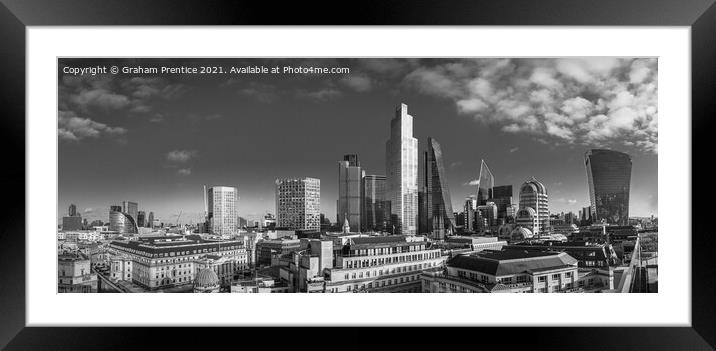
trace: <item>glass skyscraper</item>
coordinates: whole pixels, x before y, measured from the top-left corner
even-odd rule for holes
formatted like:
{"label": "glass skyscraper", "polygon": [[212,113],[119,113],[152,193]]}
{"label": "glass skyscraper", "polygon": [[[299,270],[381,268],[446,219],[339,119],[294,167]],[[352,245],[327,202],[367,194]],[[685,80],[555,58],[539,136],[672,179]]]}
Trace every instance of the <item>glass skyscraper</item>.
{"label": "glass skyscraper", "polygon": [[131,216],[135,223],[137,222],[138,210],[138,205],[136,202],[124,201],[123,200],[122,211],[126,214],[127,214]]}
{"label": "glass skyscraper", "polygon": [[390,211],[391,228],[387,231],[397,234],[416,234],[418,217],[418,141],[413,136],[413,117],[409,115],[407,105],[401,104],[396,110],[395,115],[391,122],[391,131],[390,138],[386,143],[386,160],[387,196],[390,203]]}
{"label": "glass skyscraper", "polygon": [[109,231],[115,231],[119,233],[138,233],[138,228],[135,219],[129,214],[123,211],[123,206],[110,206],[109,219]]}
{"label": "glass skyscraper", "polygon": [[381,231],[386,230],[387,222],[389,218],[389,212],[388,203],[386,200],[386,177],[382,175],[366,175],[363,177],[362,196],[363,200],[362,221],[363,219],[362,231]]}
{"label": "glass skyscraper", "polygon": [[592,149],[585,154],[585,162],[587,174],[591,207],[590,209],[593,221],[598,222],[605,220],[607,224],[627,225],[629,216],[629,206],[630,184],[632,163],[631,158],[628,154],[611,150],[599,149]]}
{"label": "glass skyscraper", "polygon": [[339,196],[337,206],[337,224],[342,225],[347,217],[350,227],[356,229],[361,228],[362,221],[361,218],[361,189],[363,172],[358,161],[358,156],[354,154],[345,155],[343,161],[339,161],[338,174],[338,190]]}
{"label": "glass skyscraper", "polygon": [[427,230],[432,233],[432,239],[444,239],[446,234],[452,234],[455,227],[455,221],[449,189],[443,162],[442,151],[440,145],[436,140],[428,137],[428,148],[426,164],[426,189],[425,193],[426,201],[426,208]]}
{"label": "glass skyscraper", "polygon": [[478,206],[485,205],[489,199],[493,198],[494,177],[486,163],[481,159],[481,163],[478,181],[477,204]]}
{"label": "glass skyscraper", "polygon": [[237,211],[238,193],[238,189],[234,187],[220,186],[215,186],[207,189],[207,220],[209,233],[221,235],[229,235],[236,232],[237,228],[238,215]]}

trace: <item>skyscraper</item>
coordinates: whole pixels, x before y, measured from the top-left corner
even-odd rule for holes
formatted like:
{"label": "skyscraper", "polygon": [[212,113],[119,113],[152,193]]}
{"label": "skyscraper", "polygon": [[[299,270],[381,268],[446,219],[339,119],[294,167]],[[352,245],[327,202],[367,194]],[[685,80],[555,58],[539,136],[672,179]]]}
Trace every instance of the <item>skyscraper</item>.
{"label": "skyscraper", "polygon": [[505,219],[509,216],[507,215],[508,209],[512,204],[513,194],[513,189],[512,185],[505,185],[501,186],[497,186],[493,187],[493,192],[492,197],[489,201],[494,202],[497,207],[497,213],[498,219]]}
{"label": "skyscraper", "polygon": [[[548,196],[546,188],[543,184],[533,177],[521,185],[519,196],[519,207],[520,211],[524,209],[531,208],[534,212],[536,223],[534,230],[532,230],[534,235],[539,235],[545,233],[549,227],[549,207]],[[520,218],[519,211],[517,217]]]}
{"label": "skyscraper", "polygon": [[154,227],[154,212],[150,211],[147,220],[147,227],[152,228]]}
{"label": "skyscraper", "polygon": [[276,179],[276,211],[277,215],[276,224],[276,228],[287,228],[291,230],[320,230],[320,180],[315,178],[298,178]]}
{"label": "skyscraper", "polygon": [[363,180],[362,192],[363,204],[362,218],[364,223],[362,227],[362,231],[382,231],[386,229],[387,222],[389,218],[389,211],[388,204],[386,200],[386,177],[382,175],[364,175]]}
{"label": "skyscraper", "polygon": [[587,172],[592,218],[596,223],[605,220],[607,224],[628,225],[629,207],[630,185],[632,163],[631,158],[628,154],[611,150],[599,149],[592,149],[585,154],[585,163]]}
{"label": "skyscraper", "polygon": [[464,227],[465,231],[470,232],[474,231],[475,227],[477,205],[477,201],[475,195],[471,195],[465,199],[464,210],[464,219],[465,223]]}
{"label": "skyscraper", "polygon": [[138,210],[138,205],[136,202],[124,201],[123,200],[122,207],[122,212],[131,216],[135,222],[136,223],[137,222]]}
{"label": "skyscraper", "polygon": [[138,211],[137,220],[137,226],[140,227],[146,227],[146,215],[145,211]]}
{"label": "skyscraper", "polygon": [[77,208],[75,204],[70,204],[68,211],[68,216],[73,217],[78,215],[77,210]]}
{"label": "skyscraper", "polygon": [[123,211],[123,206],[110,206],[109,219],[109,231],[115,231],[121,233],[137,233],[138,231],[137,225],[135,219],[130,215]]}
{"label": "skyscraper", "polygon": [[361,187],[363,172],[360,166],[357,155],[354,154],[344,155],[343,161],[339,161],[338,174],[338,190],[339,196],[337,206],[337,223],[342,224],[347,217],[350,227],[358,230],[361,226]]}
{"label": "skyscraper", "polygon": [[493,198],[494,177],[489,168],[483,160],[481,160],[481,163],[478,181],[477,202],[477,206],[485,205],[489,199]]}
{"label": "skyscraper", "polygon": [[386,160],[387,196],[390,203],[390,214],[391,226],[390,231],[396,234],[416,234],[417,230],[418,210],[418,141],[413,136],[413,117],[408,114],[407,105],[401,104],[396,110],[395,115],[391,122],[391,131],[390,138],[386,143]]}
{"label": "skyscraper", "polygon": [[426,168],[426,189],[425,193],[426,201],[426,212],[427,228],[428,232],[432,234],[432,239],[444,239],[446,234],[452,234],[455,227],[455,220],[453,212],[451,199],[443,161],[442,151],[440,145],[436,140],[428,137],[428,148],[425,168]]}
{"label": "skyscraper", "polygon": [[209,233],[220,235],[228,235],[236,232],[237,228],[237,217],[238,189],[234,187],[222,186],[212,186],[207,191],[207,221]]}

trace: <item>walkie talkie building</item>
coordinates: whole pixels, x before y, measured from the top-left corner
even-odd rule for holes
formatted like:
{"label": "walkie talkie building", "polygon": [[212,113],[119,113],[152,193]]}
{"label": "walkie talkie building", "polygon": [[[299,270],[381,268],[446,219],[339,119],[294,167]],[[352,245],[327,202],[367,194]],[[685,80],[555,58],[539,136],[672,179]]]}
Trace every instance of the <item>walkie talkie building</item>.
{"label": "walkie talkie building", "polygon": [[585,154],[585,163],[587,171],[592,219],[597,222],[604,220],[608,224],[627,225],[629,217],[629,206],[630,184],[632,163],[631,158],[628,154],[611,150],[601,149],[592,149]]}

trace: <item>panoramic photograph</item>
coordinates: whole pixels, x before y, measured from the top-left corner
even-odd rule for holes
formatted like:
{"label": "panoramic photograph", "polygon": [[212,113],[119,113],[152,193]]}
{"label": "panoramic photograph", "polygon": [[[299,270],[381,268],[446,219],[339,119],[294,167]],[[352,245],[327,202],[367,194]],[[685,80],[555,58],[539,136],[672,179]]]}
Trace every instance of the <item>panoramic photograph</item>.
{"label": "panoramic photograph", "polygon": [[57,222],[57,293],[658,293],[658,59],[654,57],[416,58],[272,58],[59,58],[57,62],[58,97],[57,108],[58,183]]}

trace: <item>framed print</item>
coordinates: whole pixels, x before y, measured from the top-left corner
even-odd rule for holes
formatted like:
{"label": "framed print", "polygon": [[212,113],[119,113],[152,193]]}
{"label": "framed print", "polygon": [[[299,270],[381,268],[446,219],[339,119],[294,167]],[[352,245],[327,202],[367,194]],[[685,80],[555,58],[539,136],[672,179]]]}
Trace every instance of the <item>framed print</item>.
{"label": "framed print", "polygon": [[[138,346],[161,329],[116,329],[95,327],[158,326],[352,326],[479,327],[476,335],[507,340],[510,347],[709,349],[715,344],[711,248],[715,245],[704,226],[706,208],[691,191],[712,173],[700,155],[710,150],[706,136],[713,111],[716,9],[711,2],[543,3],[372,3],[337,17],[332,7],[287,5],[279,16],[264,4],[228,3],[170,3],[95,3],[3,2],[3,131],[10,155],[3,177],[11,204],[3,224],[3,342],[9,349]],[[196,335],[221,340],[222,331],[202,328]],[[363,329],[349,332],[359,338]]]}

